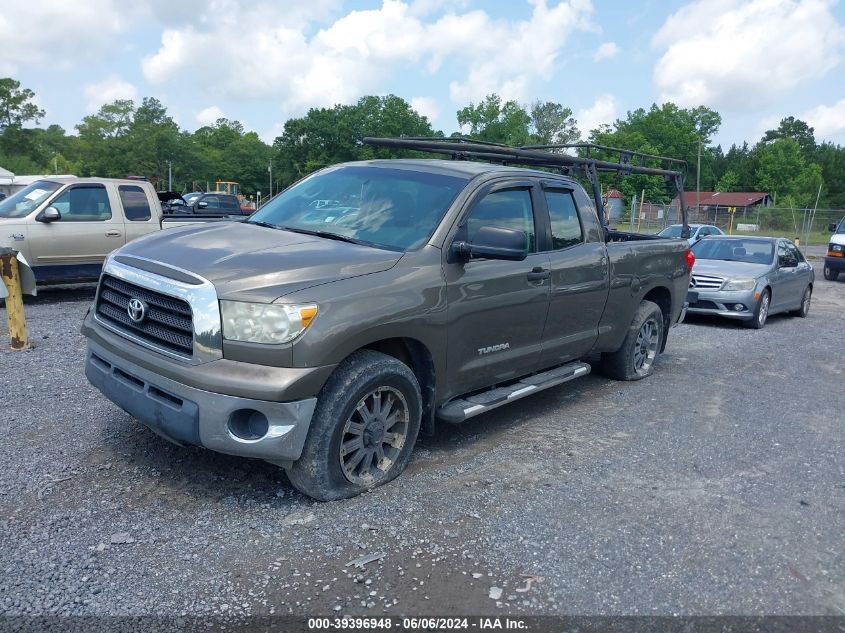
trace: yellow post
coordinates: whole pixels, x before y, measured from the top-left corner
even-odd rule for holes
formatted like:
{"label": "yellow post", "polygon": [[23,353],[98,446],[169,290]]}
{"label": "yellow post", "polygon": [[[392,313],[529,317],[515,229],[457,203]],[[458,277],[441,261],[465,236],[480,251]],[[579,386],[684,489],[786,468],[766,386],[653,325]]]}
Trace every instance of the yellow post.
{"label": "yellow post", "polygon": [[17,252],[9,248],[0,248],[0,276],[8,291],[8,295],[5,299],[6,303],[7,317],[12,350],[21,350],[29,347],[21,289],[17,257]]}

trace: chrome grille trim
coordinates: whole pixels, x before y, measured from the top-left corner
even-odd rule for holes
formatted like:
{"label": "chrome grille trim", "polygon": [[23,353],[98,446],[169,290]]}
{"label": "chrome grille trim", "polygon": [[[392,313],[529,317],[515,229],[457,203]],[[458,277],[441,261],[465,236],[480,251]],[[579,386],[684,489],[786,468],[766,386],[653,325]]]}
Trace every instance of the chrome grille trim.
{"label": "chrome grille trim", "polygon": [[[100,305],[100,295],[109,291],[103,284],[103,277],[107,275],[162,295],[169,296],[187,303],[193,315],[192,331],[193,337],[193,353],[190,357],[167,348],[135,335],[129,330],[114,325],[94,314],[95,321],[101,326],[140,345],[172,358],[192,364],[199,364],[222,358],[222,327],[218,299],[216,290],[211,282],[192,273],[160,262],[155,263],[201,280],[200,284],[192,285],[139,269],[120,263],[109,257],[104,266],[94,306]],[[185,324],[191,317],[182,313],[164,315],[155,313],[156,317],[167,320],[170,327]],[[174,308],[182,302],[172,302],[174,304],[162,307]]]}
{"label": "chrome grille trim", "polygon": [[725,278],[710,275],[698,274],[692,274],[690,278],[689,288],[700,290],[717,290],[721,288],[725,281]]}

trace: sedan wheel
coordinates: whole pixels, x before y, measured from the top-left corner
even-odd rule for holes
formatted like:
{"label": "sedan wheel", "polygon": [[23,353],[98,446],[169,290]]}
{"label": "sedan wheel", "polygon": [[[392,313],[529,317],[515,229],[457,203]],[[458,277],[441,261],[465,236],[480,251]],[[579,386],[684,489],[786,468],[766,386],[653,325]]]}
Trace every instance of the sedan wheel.
{"label": "sedan wheel", "polygon": [[806,318],[808,315],[810,307],[812,295],[812,288],[808,285],[802,296],[802,300],[799,309],[792,312],[791,314],[804,318]]}
{"label": "sedan wheel", "polygon": [[744,322],[745,326],[755,329],[762,329],[766,322],[768,315],[770,304],[770,294],[768,290],[764,290],[756,308],[752,319]]}

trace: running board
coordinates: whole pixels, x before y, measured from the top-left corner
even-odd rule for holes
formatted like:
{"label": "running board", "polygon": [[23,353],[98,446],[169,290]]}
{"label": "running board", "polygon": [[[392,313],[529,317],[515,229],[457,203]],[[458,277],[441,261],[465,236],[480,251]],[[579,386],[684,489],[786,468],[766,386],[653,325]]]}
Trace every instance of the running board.
{"label": "running board", "polygon": [[445,422],[454,423],[460,423],[468,419],[524,397],[591,373],[591,365],[581,362],[573,362],[553,369],[526,377],[511,385],[495,388],[470,396],[453,400],[438,409],[437,417]]}

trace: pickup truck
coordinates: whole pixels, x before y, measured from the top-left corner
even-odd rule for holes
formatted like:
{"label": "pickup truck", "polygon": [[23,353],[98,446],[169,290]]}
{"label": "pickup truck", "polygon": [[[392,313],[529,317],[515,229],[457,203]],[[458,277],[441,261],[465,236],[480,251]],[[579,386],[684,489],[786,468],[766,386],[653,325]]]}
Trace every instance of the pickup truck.
{"label": "pickup truck", "polygon": [[604,373],[619,380],[638,380],[651,374],[671,328],[683,318],[692,258],[687,240],[614,233],[603,227],[595,204],[575,178],[554,173],[467,160],[397,159],[347,163],[326,168],[289,187],[243,223],[175,229],[133,241],[110,255],[105,265],[95,300],[81,327],[88,341],[85,375],[104,395],[166,439],[230,454],[266,460],[284,468],[296,489],[321,501],[349,497],[395,478],[406,466],[419,432],[433,433],[436,421],[456,423],[591,372],[586,355],[600,352]]}
{"label": "pickup truck", "polygon": [[227,219],[219,216],[171,215],[163,217],[159,198],[149,182],[129,179],[69,178],[46,178],[36,181],[0,202],[0,246],[7,246],[19,251],[34,273],[37,283],[68,283],[97,280],[108,253],[132,240],[150,233],[194,223]]}

